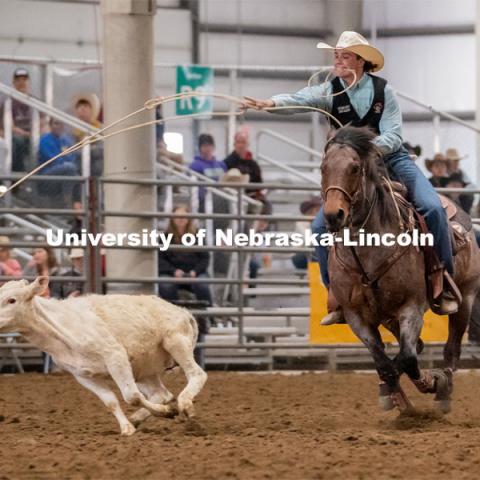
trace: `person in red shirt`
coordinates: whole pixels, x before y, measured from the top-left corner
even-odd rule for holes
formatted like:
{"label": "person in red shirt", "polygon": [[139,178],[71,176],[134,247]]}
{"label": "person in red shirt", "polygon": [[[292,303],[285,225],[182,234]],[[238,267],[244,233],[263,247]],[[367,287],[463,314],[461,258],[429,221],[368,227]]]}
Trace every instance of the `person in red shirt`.
{"label": "person in red shirt", "polygon": [[[0,274],[4,276],[8,276],[16,278],[21,277],[22,273],[22,268],[18,261],[12,258],[11,257],[10,239],[5,236],[0,236]],[[1,285],[5,282],[0,282]]]}

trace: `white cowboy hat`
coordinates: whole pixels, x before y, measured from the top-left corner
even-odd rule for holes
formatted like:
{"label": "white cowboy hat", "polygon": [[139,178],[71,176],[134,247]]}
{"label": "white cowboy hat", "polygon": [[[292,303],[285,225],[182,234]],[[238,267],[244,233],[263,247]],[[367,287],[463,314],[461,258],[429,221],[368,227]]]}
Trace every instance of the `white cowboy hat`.
{"label": "white cowboy hat", "polygon": [[69,255],[70,259],[79,258],[83,258],[84,256],[84,250],[81,248],[72,248],[70,253]]}
{"label": "white cowboy hat", "polygon": [[376,72],[382,69],[384,65],[384,58],[382,53],[376,48],[370,45],[366,39],[363,36],[356,32],[350,31],[345,31],[340,36],[335,47],[322,42],[317,43],[317,48],[335,50],[347,50],[356,54],[363,58],[364,60],[372,63],[375,67],[370,71]]}
{"label": "white cowboy hat", "polygon": [[75,108],[78,102],[81,100],[88,102],[91,106],[92,110],[92,120],[97,120],[98,114],[99,116],[101,106],[100,101],[98,97],[95,93],[90,93],[88,94],[82,94],[76,95],[73,99],[73,107]]}
{"label": "white cowboy hat", "polygon": [[448,148],[446,151],[445,155],[447,160],[452,161],[457,160],[461,160],[467,157],[469,155],[460,155],[457,149],[455,148]]}
{"label": "white cowboy hat", "polygon": [[248,183],[249,181],[249,174],[242,174],[240,170],[236,168],[231,168],[233,169],[229,169],[220,179],[220,182],[227,182],[244,183]]}

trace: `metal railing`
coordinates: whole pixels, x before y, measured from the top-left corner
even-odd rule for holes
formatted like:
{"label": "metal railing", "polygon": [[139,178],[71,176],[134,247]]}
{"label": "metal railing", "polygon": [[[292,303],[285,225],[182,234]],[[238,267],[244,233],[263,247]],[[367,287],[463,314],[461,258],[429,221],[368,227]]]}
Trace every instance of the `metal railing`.
{"label": "metal railing", "polygon": [[[0,82],[0,92],[6,96],[4,103],[3,121],[4,127],[4,137],[7,147],[7,154],[3,171],[4,174],[10,174],[12,170],[13,134],[12,99],[16,101],[29,106],[32,110],[32,128],[30,140],[31,148],[30,155],[31,159],[36,159],[40,137],[40,113],[58,120],[68,126],[79,130],[90,135],[98,131],[96,127],[84,122],[79,119],[51,106],[32,96],[24,94],[15,89]],[[81,149],[82,169],[82,174],[88,177],[90,174],[90,146],[86,145]],[[33,167],[35,162],[28,166]]]}

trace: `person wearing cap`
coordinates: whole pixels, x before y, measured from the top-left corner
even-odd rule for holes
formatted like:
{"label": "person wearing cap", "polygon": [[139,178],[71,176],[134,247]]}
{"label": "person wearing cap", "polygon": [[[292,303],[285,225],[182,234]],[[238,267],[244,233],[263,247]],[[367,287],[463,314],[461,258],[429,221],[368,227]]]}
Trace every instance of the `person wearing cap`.
{"label": "person wearing cap", "polygon": [[[60,282],[55,282],[54,288],[50,291],[52,297],[64,299],[64,298],[80,296],[84,290],[84,282],[72,281]],[[60,275],[66,277],[82,277],[84,270],[84,250],[81,248],[72,248],[69,255],[71,262],[71,267]]]}
{"label": "person wearing cap", "polygon": [[[333,69],[336,76],[333,80],[322,84],[304,88],[296,93],[276,95],[267,100],[259,100],[245,96],[244,109],[252,108],[260,110],[281,106],[309,106],[323,109],[329,112],[344,125],[348,124],[357,127],[368,127],[377,133],[374,142],[384,154],[384,160],[394,180],[402,182],[407,188],[410,198],[417,209],[424,217],[430,231],[435,236],[434,248],[439,260],[439,266],[453,276],[454,270],[451,245],[446,215],[436,192],[402,145],[402,118],[399,104],[393,89],[386,80],[371,74],[382,70],[384,63],[384,55],[361,35],[352,31],[345,31],[340,36],[336,45],[332,46],[322,42],[316,44],[319,49],[334,51]],[[437,301],[445,314],[455,313],[458,309],[458,304],[446,288]],[[337,303],[330,291],[329,304],[331,312],[321,323],[326,325],[343,321],[343,315],[340,309],[336,308]],[[323,283],[328,287],[329,283],[328,268],[328,249],[324,247],[317,247]],[[327,232],[323,211],[321,209],[312,225],[312,231],[321,234]],[[275,110],[271,113],[286,113],[306,112],[302,109]],[[331,127],[335,129],[339,126],[329,118]],[[348,87],[348,91],[340,93]]]}
{"label": "person wearing cap", "polygon": [[[215,144],[213,136],[209,134],[200,134],[198,141],[198,146],[199,154],[195,156],[193,161],[189,166],[190,169],[207,177],[212,180],[217,181],[223,175],[226,170],[225,162],[217,160],[214,154],[215,150]],[[205,187],[199,187],[199,212],[205,212],[205,197],[206,191]]]}
{"label": "person wearing cap", "polygon": [[[31,139],[33,114],[33,110],[27,104],[12,98],[11,110],[12,114],[12,171],[16,172],[27,170],[30,166],[27,161],[31,154]],[[24,68],[17,68],[14,72],[12,82],[14,88],[19,92],[26,95],[31,95],[30,88],[30,76],[28,70]],[[4,104],[3,102],[0,111],[1,136],[5,134],[3,131]],[[41,128],[43,128],[44,115],[40,113]]]}
{"label": "person wearing cap", "polygon": [[[22,268],[18,261],[12,258],[11,257],[10,239],[6,236],[0,236],[0,275],[12,277],[21,277],[22,273]],[[6,282],[0,282],[0,286],[1,285]]]}
{"label": "person wearing cap", "polygon": [[433,159],[425,159],[425,168],[433,175],[428,179],[434,188],[439,188],[445,187],[448,177],[448,170],[447,166],[448,162],[447,158],[441,153],[435,154]]}

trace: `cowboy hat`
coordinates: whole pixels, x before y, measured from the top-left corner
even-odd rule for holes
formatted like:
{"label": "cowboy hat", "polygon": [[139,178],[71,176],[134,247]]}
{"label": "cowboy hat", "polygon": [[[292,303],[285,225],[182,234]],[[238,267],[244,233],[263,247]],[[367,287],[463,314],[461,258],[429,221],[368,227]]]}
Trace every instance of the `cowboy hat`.
{"label": "cowboy hat", "polygon": [[433,158],[434,159],[425,159],[425,166],[426,168],[430,173],[432,168],[435,163],[443,163],[448,164],[448,159],[441,153],[436,153]]}
{"label": "cowboy hat", "polygon": [[366,61],[371,62],[373,66],[372,72],[380,71],[384,65],[384,58],[382,53],[376,48],[370,45],[368,41],[363,36],[356,32],[350,31],[344,31],[340,36],[335,47],[323,42],[319,42],[316,47],[321,49],[338,50],[347,50],[358,55]]}
{"label": "cowboy hat", "polygon": [[461,160],[467,157],[467,155],[465,155],[461,156],[456,148],[448,148],[445,153],[446,159],[450,161]]}
{"label": "cowboy hat", "polygon": [[80,94],[75,96],[73,100],[73,107],[75,108],[80,101],[85,101],[91,105],[92,111],[92,120],[96,120],[100,112],[100,101],[98,97],[94,92],[89,94]]}
{"label": "cowboy hat", "polygon": [[10,240],[8,236],[0,236],[0,247],[8,247],[10,244]]}
{"label": "cowboy hat", "polygon": [[70,259],[81,258],[85,257],[84,256],[84,250],[81,248],[72,248],[69,255]]}
{"label": "cowboy hat", "polygon": [[220,179],[220,182],[227,182],[244,183],[248,183],[249,181],[249,174],[242,174],[240,170],[236,168],[231,168],[233,169],[229,169]]}

